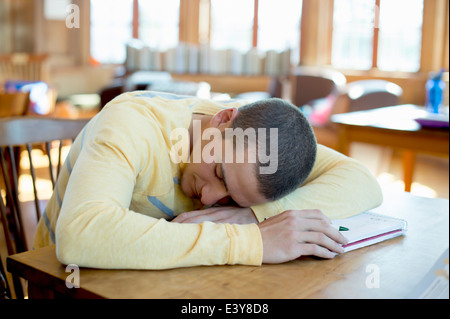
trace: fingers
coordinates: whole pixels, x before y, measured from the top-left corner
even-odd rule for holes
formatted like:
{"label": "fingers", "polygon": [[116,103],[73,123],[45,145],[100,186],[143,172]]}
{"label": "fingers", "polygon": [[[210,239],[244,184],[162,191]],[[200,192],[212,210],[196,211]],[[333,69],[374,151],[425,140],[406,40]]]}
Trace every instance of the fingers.
{"label": "fingers", "polygon": [[312,244],[301,244],[298,249],[302,252],[299,256],[303,255],[314,256],[327,259],[332,259],[338,254],[318,245]]}
{"label": "fingers", "polygon": [[191,218],[202,214],[202,210],[197,210],[199,211],[192,211],[183,213],[179,215],[171,221],[174,222],[182,223]]}
{"label": "fingers", "polygon": [[[336,253],[339,254],[345,252],[340,244],[325,234],[321,232],[312,232],[308,231],[301,234],[301,241],[298,242],[299,246],[302,250],[303,254],[314,255],[319,257],[328,258],[333,258]],[[306,247],[308,249],[305,251]]]}
{"label": "fingers", "polygon": [[327,237],[333,240],[333,241],[341,244],[344,245],[348,243],[347,239],[335,228],[333,227],[331,223],[320,220],[312,220],[307,223],[305,223],[304,228],[305,226],[305,231],[312,232],[316,232],[320,234],[324,234]]}
{"label": "fingers", "polygon": [[181,214],[171,221],[173,222],[184,223],[201,223],[205,221],[209,221],[217,223],[245,224],[257,223],[257,219],[250,208],[245,208],[230,206],[220,206],[218,207],[212,207],[207,209],[195,211],[187,212]]}
{"label": "fingers", "polygon": [[212,214],[218,211],[220,207],[214,207],[206,209],[194,211],[186,212],[179,215],[174,219],[173,218],[172,222],[185,223],[198,223],[204,221],[210,221],[214,220],[214,216],[210,214]]}
{"label": "fingers", "polygon": [[347,240],[336,228],[332,226],[331,220],[326,216],[319,210],[289,210],[279,215],[287,219],[287,223],[293,226],[296,230],[300,231],[311,232],[317,232],[322,233],[337,242],[341,244],[347,244]]}
{"label": "fingers", "polygon": [[331,222],[324,214],[317,210],[305,210],[301,211],[291,210],[272,217],[258,225],[260,229],[263,241],[263,262],[274,263],[282,262],[292,260],[304,255],[310,255],[325,258],[334,258],[336,255],[345,252],[341,246],[347,243],[347,239],[335,228],[332,226]]}

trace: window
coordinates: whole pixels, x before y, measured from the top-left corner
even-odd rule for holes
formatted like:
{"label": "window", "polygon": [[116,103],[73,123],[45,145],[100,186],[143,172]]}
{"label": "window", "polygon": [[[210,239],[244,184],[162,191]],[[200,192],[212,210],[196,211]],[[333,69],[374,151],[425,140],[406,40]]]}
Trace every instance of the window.
{"label": "window", "polygon": [[178,42],[179,32],[179,20],[180,0],[139,0],[139,37],[143,42],[151,47],[161,50],[165,50],[176,46]]}
{"label": "window", "polygon": [[67,6],[71,4],[71,0],[45,0],[44,5],[44,17],[48,20],[65,20],[67,16],[67,14],[66,10]]}
{"label": "window", "polygon": [[211,48],[219,50],[230,49],[234,49],[243,52],[248,51],[252,46],[252,40],[254,16],[254,0],[211,0],[211,18],[210,41]]}
{"label": "window", "polygon": [[[180,0],[91,0],[91,56],[96,60],[102,63],[123,63],[126,58],[126,45],[133,37],[133,33],[138,34],[139,39],[144,43],[160,50],[164,50],[175,47],[178,42],[179,14]],[[133,9],[138,6],[138,16],[133,16]]]}
{"label": "window", "polygon": [[338,68],[365,69],[369,69],[372,65],[372,55],[373,33],[375,5],[375,1],[345,0],[334,0],[333,29],[332,64]]}
{"label": "window", "polygon": [[378,48],[378,68],[387,71],[418,71],[420,67],[421,35],[423,10],[423,0],[391,0],[387,1],[382,1],[380,7],[379,37]]}
{"label": "window", "polygon": [[[275,68],[279,68],[276,61],[287,61],[291,52],[291,63],[297,64],[300,56],[300,25],[303,0],[224,0],[204,0],[199,2],[199,41],[202,45],[207,43],[215,55],[227,56],[230,49],[237,64],[242,59],[249,58],[258,60],[255,65],[262,63],[264,55],[259,53],[268,52]],[[139,45],[144,44],[151,48],[163,53],[178,46],[180,35],[180,0],[91,0],[91,54],[94,59],[102,63],[123,63],[126,58],[126,46],[134,37],[142,41]]]}
{"label": "window", "polygon": [[132,38],[133,4],[133,0],[91,0],[91,56],[96,60],[102,63],[124,63],[126,56],[126,43]]}
{"label": "window", "polygon": [[421,36],[423,5],[423,0],[368,0],[364,1],[356,0],[334,0],[333,29],[332,64],[337,68],[360,69],[365,70],[376,67],[382,70],[414,72],[419,70],[420,64]]}
{"label": "window", "polygon": [[292,49],[292,63],[297,64],[299,59],[300,29],[300,24],[302,8],[302,0],[258,0],[258,30],[257,45],[261,50],[268,51],[270,50],[281,51],[288,49]]}
{"label": "window", "polygon": [[[245,53],[255,47],[260,51],[264,52],[273,51],[279,53],[291,49],[291,63],[296,65],[299,61],[300,51],[300,22],[302,10],[302,0],[226,0],[211,0],[210,48],[217,50],[225,50],[230,49]],[[257,8],[257,14],[255,17],[255,8]],[[252,54],[256,54],[254,50]]]}

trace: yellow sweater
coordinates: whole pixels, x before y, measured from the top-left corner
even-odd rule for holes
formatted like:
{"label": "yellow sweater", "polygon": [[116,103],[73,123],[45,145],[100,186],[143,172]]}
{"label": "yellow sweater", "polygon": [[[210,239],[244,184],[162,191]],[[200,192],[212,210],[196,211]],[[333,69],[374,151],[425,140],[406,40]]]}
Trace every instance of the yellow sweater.
{"label": "yellow sweater", "polygon": [[[261,265],[263,252],[261,236],[257,224],[241,225],[212,223],[190,224],[171,223],[167,220],[183,212],[194,210],[193,201],[182,193],[179,183],[182,165],[170,160],[169,151],[177,141],[170,140],[170,132],[175,128],[189,128],[193,113],[214,114],[225,107],[242,106],[242,102],[221,103],[189,97],[140,91],[122,94],[106,105],[102,111],[92,119],[75,140],[61,172],[53,194],[39,223],[34,244],[36,248],[56,243],[57,257],[63,263],[95,268],[160,269],[200,265],[229,264]],[[304,185],[281,200],[253,207],[254,212],[259,221],[289,209],[318,208],[331,218],[345,217],[378,206],[382,200],[381,191],[376,181],[366,168],[357,162],[319,144],[316,164]]]}

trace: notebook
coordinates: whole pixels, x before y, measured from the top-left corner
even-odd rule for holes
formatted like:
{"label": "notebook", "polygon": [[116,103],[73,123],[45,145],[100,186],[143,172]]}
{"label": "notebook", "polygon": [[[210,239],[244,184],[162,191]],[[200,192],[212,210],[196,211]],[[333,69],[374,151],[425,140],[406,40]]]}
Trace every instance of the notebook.
{"label": "notebook", "polygon": [[341,226],[346,228],[349,230],[340,232],[348,239],[349,243],[343,246],[344,252],[348,252],[360,248],[367,246],[405,234],[407,227],[407,223],[405,220],[370,212],[366,212],[343,219],[336,219],[331,222],[337,227]]}

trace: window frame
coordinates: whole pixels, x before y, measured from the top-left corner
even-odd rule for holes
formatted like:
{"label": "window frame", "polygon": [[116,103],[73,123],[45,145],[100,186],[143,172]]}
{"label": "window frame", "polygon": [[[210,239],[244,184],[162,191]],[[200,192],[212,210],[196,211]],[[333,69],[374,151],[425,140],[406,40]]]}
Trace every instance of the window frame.
{"label": "window frame", "polygon": [[[380,26],[379,28],[380,20],[380,9],[383,1],[388,1],[386,0],[372,0],[374,7],[373,15],[372,38],[372,48],[371,46],[372,60],[371,65],[368,69],[376,69],[382,72],[394,72],[411,73],[415,73],[421,71],[421,64],[419,61],[419,67],[417,71],[395,71],[381,70],[378,64],[379,56]],[[423,36],[423,18],[424,14],[422,11],[422,18],[421,39]],[[367,71],[367,69],[353,68],[350,70],[363,71]],[[420,57],[422,54],[422,44],[419,50],[420,50]],[[334,0],[332,9],[334,15]],[[334,29],[330,32],[334,33]],[[424,4],[425,6],[425,0],[423,0]],[[333,28],[333,24],[331,27]]]}
{"label": "window frame", "polygon": [[[449,41],[448,18],[449,0],[428,0],[424,2],[422,28],[422,37],[420,66],[417,72],[384,71],[377,68],[378,52],[378,29],[374,27],[373,48],[374,53],[372,57],[372,69],[366,70],[353,69],[348,72],[367,73],[375,72],[386,74],[400,73],[410,74],[428,72],[443,67],[448,69],[449,65],[448,58],[448,45]],[[300,63],[307,65],[331,65],[331,60],[333,21],[332,17],[334,5],[334,0],[303,0],[301,23],[300,56]],[[179,42],[184,42],[198,44],[202,42],[209,42],[210,34],[210,17],[209,15],[203,35],[199,35],[199,28],[200,12],[210,5],[210,0],[180,0],[179,33]],[[133,0],[133,38],[139,38],[139,19],[138,0]],[[255,0],[255,8],[252,47],[258,47],[258,23],[257,11],[260,0]],[[315,44],[319,28],[322,33],[325,29],[326,44]],[[310,15],[308,21],[320,21],[321,25],[309,26],[306,22],[305,15]],[[321,8],[305,9],[305,5],[314,7],[318,1]],[[373,0],[379,6],[381,0]],[[304,48],[314,46],[315,48]]]}

